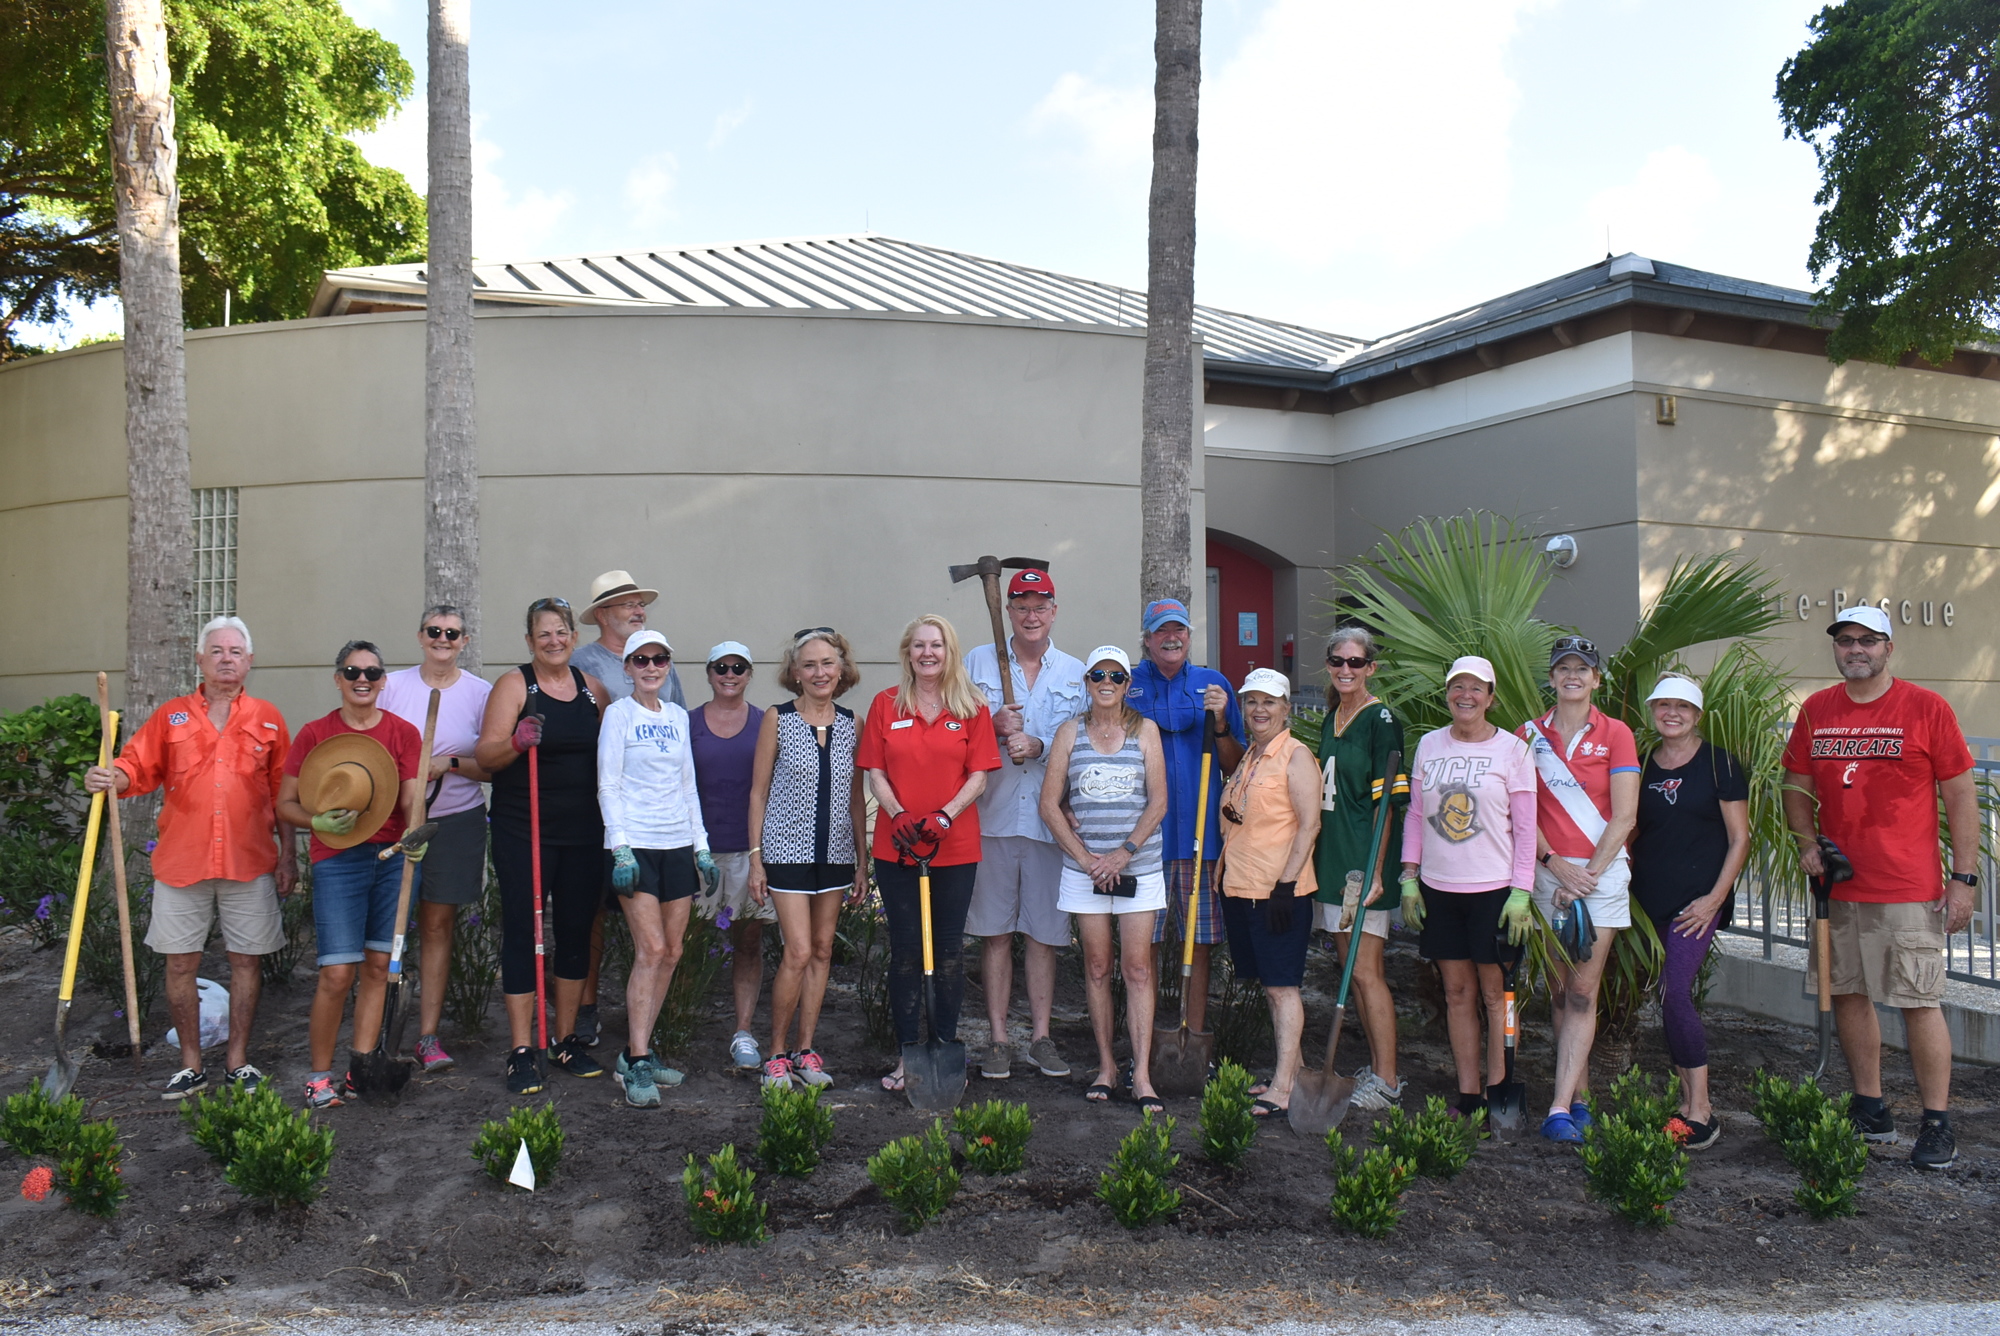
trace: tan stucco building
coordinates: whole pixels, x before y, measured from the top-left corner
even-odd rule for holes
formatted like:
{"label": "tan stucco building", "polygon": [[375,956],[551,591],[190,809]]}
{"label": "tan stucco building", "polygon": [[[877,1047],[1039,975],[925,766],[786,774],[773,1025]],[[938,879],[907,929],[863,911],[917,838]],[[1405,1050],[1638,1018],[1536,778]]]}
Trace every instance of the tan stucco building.
{"label": "tan stucco building", "polygon": [[[850,633],[867,664],[864,692],[889,682],[897,634],[916,612],[945,612],[970,643],[986,633],[977,587],[949,585],[944,568],[987,552],[1050,558],[1063,596],[1057,643],[1136,642],[1139,406],[1144,294],[873,235],[479,266],[478,375],[487,661],[514,662],[519,611],[543,593],[580,599],[596,572],[619,566],[665,591],[654,618],[689,664],[717,639],[744,639],[768,662],[794,627],[831,622]],[[1332,569],[1415,517],[1486,506],[1577,541],[1545,612],[1615,645],[1679,555],[1740,547],[1780,578],[1787,615],[1780,648],[1810,684],[1829,675],[1823,626],[1838,602],[1884,601],[1899,624],[1897,670],[1947,694],[1973,734],[2000,734],[1993,624],[2000,496],[2000,366],[1972,351],[1945,367],[1830,365],[1807,295],[1624,256],[1372,343],[1209,309],[1199,312],[1205,421],[1195,471],[1196,566],[1209,568],[1208,658],[1224,667],[1315,665]],[[334,704],[324,665],[348,636],[380,639],[396,662],[410,661],[421,597],[423,276],[412,267],[328,274],[311,320],[191,332],[187,341],[193,476],[203,514],[203,601],[240,611],[257,633],[257,690],[299,721]],[[0,659],[0,708],[14,709],[122,663],[125,510],[121,353],[101,344],[0,369],[0,609],[40,634],[15,638]],[[768,666],[752,695],[775,698]]]}

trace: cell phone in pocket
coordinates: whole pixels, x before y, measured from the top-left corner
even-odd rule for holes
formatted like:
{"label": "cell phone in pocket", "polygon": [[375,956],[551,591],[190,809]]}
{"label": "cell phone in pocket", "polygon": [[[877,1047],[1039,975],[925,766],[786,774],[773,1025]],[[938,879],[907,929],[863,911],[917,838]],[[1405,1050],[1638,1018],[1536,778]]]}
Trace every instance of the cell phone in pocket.
{"label": "cell phone in pocket", "polygon": [[1117,880],[1113,887],[1109,892],[1111,896],[1119,898],[1136,898],[1138,886],[1138,879],[1136,875],[1122,875]]}

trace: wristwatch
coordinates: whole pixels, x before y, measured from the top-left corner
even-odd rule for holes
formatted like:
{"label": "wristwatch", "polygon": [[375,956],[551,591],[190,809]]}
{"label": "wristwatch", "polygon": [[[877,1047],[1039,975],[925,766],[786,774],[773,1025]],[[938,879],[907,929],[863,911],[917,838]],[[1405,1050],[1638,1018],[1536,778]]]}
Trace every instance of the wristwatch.
{"label": "wristwatch", "polygon": [[1129,855],[1136,856],[1140,848],[1128,839],[1122,843],[1122,847]]}
{"label": "wristwatch", "polygon": [[1553,856],[1553,850],[1542,853],[1538,857],[1538,862],[1543,865],[1547,865]]}
{"label": "wristwatch", "polygon": [[1950,879],[1964,884],[1976,890],[1980,883],[1980,877],[1974,873],[1950,873]]}
{"label": "wristwatch", "polygon": [[455,772],[460,769],[460,758],[454,755],[449,758],[449,768]]}

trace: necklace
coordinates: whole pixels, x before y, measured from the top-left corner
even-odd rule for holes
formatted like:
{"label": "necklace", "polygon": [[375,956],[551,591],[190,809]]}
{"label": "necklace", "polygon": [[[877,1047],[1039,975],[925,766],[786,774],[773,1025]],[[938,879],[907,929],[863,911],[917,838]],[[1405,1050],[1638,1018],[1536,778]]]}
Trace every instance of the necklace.
{"label": "necklace", "polygon": [[1341,707],[1337,705],[1334,714],[1334,731],[1336,736],[1343,734],[1347,726],[1352,723],[1360,711],[1378,700],[1373,695],[1364,693],[1364,698],[1343,718],[1341,712]]}

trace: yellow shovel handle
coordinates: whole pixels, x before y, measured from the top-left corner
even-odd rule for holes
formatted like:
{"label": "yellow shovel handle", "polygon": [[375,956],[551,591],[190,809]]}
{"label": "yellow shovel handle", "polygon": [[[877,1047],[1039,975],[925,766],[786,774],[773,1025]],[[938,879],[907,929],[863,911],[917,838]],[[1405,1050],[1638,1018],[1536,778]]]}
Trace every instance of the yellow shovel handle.
{"label": "yellow shovel handle", "polygon": [[[67,1002],[72,999],[87,908],[87,902],[106,796],[102,791],[92,795],[88,813],[84,844],[59,990],[59,1001]],[[107,716],[98,756],[98,767],[110,765],[112,741],[116,733],[118,714],[111,711]]]}
{"label": "yellow shovel handle", "polygon": [[920,912],[922,935],[923,969],[926,976],[933,974],[934,965],[932,937],[932,919],[928,862],[919,864],[920,882]]}
{"label": "yellow shovel handle", "polygon": [[[1200,883],[1203,866],[1203,851],[1208,795],[1213,757],[1212,750],[1205,746],[1202,755],[1194,838],[1194,858],[1188,909],[1184,927],[1183,960],[1183,977],[1191,975],[1199,900]],[[1205,715],[1202,723],[1205,729],[1213,727]]]}

